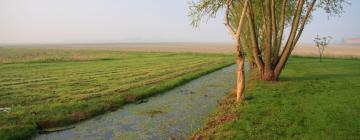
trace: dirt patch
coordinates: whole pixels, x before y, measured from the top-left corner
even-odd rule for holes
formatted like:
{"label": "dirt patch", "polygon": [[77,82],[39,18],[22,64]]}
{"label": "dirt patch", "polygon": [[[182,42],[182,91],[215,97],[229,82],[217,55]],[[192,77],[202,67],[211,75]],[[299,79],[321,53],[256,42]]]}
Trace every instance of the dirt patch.
{"label": "dirt patch", "polygon": [[135,95],[130,94],[126,94],[125,96],[124,94],[124,98],[125,102],[132,103],[130,102],[134,102],[138,100],[138,97]]}

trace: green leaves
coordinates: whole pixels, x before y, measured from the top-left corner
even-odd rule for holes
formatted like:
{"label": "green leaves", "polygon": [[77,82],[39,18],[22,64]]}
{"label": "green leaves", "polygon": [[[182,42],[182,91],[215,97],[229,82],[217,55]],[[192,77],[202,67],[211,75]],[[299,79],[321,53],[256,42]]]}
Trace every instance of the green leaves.
{"label": "green leaves", "polygon": [[188,17],[189,15],[192,19],[191,24],[193,27],[199,27],[199,25],[202,21],[204,17],[207,22],[208,19],[216,17],[216,15],[220,9],[222,9],[225,5],[226,7],[226,0],[201,0],[196,2],[194,1],[190,1],[189,4],[189,10]]}
{"label": "green leaves", "polygon": [[319,7],[325,10],[326,13],[330,16],[334,16],[338,15],[338,16],[342,13],[344,12],[344,5],[349,4],[351,3],[345,0],[320,0],[318,4],[318,8]]}

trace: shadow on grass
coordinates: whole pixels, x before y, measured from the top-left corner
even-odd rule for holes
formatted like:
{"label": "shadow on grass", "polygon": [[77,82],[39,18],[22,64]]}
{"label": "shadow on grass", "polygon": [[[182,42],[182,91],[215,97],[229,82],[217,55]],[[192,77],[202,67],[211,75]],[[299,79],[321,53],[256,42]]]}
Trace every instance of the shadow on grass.
{"label": "shadow on grass", "polygon": [[254,96],[253,96],[249,95],[251,96],[247,96],[246,95],[245,100],[249,101],[254,99]]}
{"label": "shadow on grass", "polygon": [[360,74],[352,74],[345,73],[341,74],[311,74],[299,76],[290,76],[280,77],[280,80],[283,81],[298,81],[315,80],[325,80],[332,79],[343,78],[356,77],[360,77]]}

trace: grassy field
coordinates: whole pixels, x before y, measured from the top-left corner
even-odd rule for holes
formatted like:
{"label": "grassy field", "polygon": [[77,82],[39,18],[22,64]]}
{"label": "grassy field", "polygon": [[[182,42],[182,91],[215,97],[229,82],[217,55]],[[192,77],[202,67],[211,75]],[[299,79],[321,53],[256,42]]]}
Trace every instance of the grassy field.
{"label": "grassy field", "polygon": [[57,48],[1,48],[0,46],[0,63],[24,62],[40,62],[63,61],[84,61],[104,59],[120,59],[125,57],[126,59],[126,57],[123,52],[120,56],[118,51],[105,50],[101,50],[94,48],[90,51],[79,48],[69,48],[65,49]]}
{"label": "grassy field", "polygon": [[212,54],[170,53],[152,53],[130,52],[104,51],[65,50],[49,49],[19,49],[0,48],[0,108],[8,108],[8,111],[0,111],[0,139],[19,139],[28,138],[33,135],[39,130],[48,128],[59,127],[71,124],[105,112],[114,110],[120,107],[125,103],[134,102],[138,100],[164,91],[202,75],[233,63],[233,59],[232,55]]}
{"label": "grassy field", "polygon": [[281,81],[273,83],[257,81],[252,79],[247,89],[247,101],[242,104],[236,104],[233,99],[235,94],[232,94],[220,104],[217,112],[209,120],[207,126],[195,134],[193,138],[232,139],[236,140],[241,139],[332,139],[336,140],[343,139],[360,139],[360,121],[359,117],[360,111],[360,59],[333,59],[329,58],[320,64],[318,58],[304,58],[296,57],[289,60],[288,64],[281,77]]}

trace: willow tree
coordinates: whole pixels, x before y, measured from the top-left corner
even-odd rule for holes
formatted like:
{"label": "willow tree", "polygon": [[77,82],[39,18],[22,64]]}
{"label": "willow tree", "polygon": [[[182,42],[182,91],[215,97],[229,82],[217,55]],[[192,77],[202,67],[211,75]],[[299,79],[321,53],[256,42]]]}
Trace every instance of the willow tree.
{"label": "willow tree", "polygon": [[[190,9],[189,15],[192,17],[192,24],[194,27],[198,27],[200,22],[204,19],[214,18],[220,10],[224,12],[224,24],[232,36],[235,42],[237,58],[237,101],[244,99],[243,91],[245,86],[244,79],[244,70],[243,70],[245,58],[249,60],[250,63],[254,64],[259,72],[259,79],[269,81],[277,81],[290,55],[300,38],[306,24],[310,21],[313,9],[322,8],[330,15],[339,15],[342,11],[345,0],[199,0],[191,2]],[[285,35],[284,30],[289,27],[289,33]]]}

